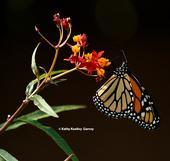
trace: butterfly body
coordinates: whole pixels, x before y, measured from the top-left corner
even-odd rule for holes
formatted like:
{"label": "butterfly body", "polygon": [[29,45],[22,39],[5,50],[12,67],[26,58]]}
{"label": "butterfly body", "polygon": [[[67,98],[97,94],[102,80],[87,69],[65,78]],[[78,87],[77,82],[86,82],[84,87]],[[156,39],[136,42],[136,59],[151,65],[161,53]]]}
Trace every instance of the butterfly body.
{"label": "butterfly body", "polygon": [[128,67],[126,62],[123,62],[121,66],[117,68],[113,71],[113,75],[97,90],[96,94],[93,98],[94,103],[99,111],[110,117],[118,119],[119,118],[127,118],[132,120],[136,123],[137,123],[142,127],[149,130],[157,128],[159,126],[160,120],[157,112],[154,105],[153,101],[150,96],[146,91],[144,87],[141,86],[139,82],[134,75],[133,75],[128,71]]}

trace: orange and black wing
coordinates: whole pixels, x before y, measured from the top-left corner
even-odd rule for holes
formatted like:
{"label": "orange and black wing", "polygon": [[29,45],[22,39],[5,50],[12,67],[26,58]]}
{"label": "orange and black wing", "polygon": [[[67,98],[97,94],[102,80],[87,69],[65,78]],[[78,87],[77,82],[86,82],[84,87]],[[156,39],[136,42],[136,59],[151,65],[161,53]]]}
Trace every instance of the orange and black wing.
{"label": "orange and black wing", "polygon": [[160,119],[154,105],[153,101],[146,91],[140,84],[138,80],[127,70],[127,64],[124,62],[121,67],[117,68],[116,69],[113,73],[114,73],[99,89],[96,93],[96,94],[93,98],[94,103],[99,111],[100,111],[106,115],[111,117],[114,118],[128,118],[139,124],[142,127],[150,130],[159,127],[160,121]]}
{"label": "orange and black wing", "polygon": [[98,110],[102,112],[108,116],[115,118],[126,118],[130,114],[133,109],[133,102],[134,98],[133,97],[133,93],[132,88],[130,82],[128,78],[128,74],[125,73],[122,78],[116,74],[113,74],[99,89],[96,93],[96,94],[93,98],[94,103],[96,106]]}
{"label": "orange and black wing", "polygon": [[156,129],[160,124],[160,119],[157,111],[154,105],[153,101],[151,97],[147,92],[144,87],[141,86],[139,82],[134,75],[130,74],[129,73],[129,78],[132,88],[134,100],[133,101],[133,110],[128,117],[137,123],[141,126],[146,129]]}

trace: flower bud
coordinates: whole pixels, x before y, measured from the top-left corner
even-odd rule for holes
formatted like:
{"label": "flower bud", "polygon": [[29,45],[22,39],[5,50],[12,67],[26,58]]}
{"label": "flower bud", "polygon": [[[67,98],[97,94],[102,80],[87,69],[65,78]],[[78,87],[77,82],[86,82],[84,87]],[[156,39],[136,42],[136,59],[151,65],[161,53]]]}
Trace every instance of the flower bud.
{"label": "flower bud", "polygon": [[69,29],[70,20],[72,19],[69,18],[63,18],[61,22],[63,26],[64,29],[67,30]]}
{"label": "flower bud", "polygon": [[53,16],[53,22],[57,25],[58,25],[62,22],[61,21],[59,13],[55,14]]}
{"label": "flower bud", "polygon": [[38,32],[39,32],[39,30],[37,26],[35,26],[35,31]]}

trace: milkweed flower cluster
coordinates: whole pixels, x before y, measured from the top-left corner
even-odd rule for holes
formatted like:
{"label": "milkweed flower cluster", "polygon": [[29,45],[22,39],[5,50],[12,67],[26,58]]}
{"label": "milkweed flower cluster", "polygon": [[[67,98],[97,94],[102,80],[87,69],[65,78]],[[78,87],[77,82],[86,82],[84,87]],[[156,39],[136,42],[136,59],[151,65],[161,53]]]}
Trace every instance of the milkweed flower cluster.
{"label": "milkweed flower cluster", "polygon": [[[53,48],[55,52],[49,68],[47,69],[42,66],[38,65],[36,61],[37,57],[36,53],[41,43],[39,42],[35,48],[32,54],[31,63],[31,68],[34,75],[36,78],[29,82],[26,88],[25,93],[26,97],[16,111],[12,115],[7,117],[7,121],[0,127],[0,134],[2,134],[13,122],[24,109],[28,106],[29,102],[33,102],[35,106],[37,106],[39,110],[48,115],[57,118],[58,116],[55,110],[47,103],[43,97],[39,94],[43,89],[51,84],[56,84],[65,80],[60,78],[74,71],[79,71],[84,74],[89,75],[96,76],[97,80],[101,80],[104,76],[105,72],[105,68],[111,64],[110,60],[103,57],[104,51],[95,52],[97,51],[93,50],[90,52],[86,52],[87,42],[87,38],[86,34],[81,34],[73,36],[74,45],[68,44],[68,41],[71,35],[72,27],[71,20],[69,17],[65,18],[60,17],[59,13],[53,15],[53,21],[58,30],[59,34],[59,40],[55,43],[50,42],[41,32],[37,26],[35,26],[35,30],[38,34],[49,46]],[[67,45],[70,47],[70,56],[64,60],[69,62],[75,66],[71,69],[65,70],[56,70],[56,64],[60,49]],[[34,122],[34,126],[40,127],[38,126],[44,127],[39,123]],[[70,148],[65,142],[65,146],[62,147],[63,150]],[[26,119],[27,123],[28,123],[33,119],[29,117],[29,120]],[[68,160],[71,158],[72,154],[66,159],[64,160]],[[74,109],[84,108],[81,106]],[[44,126],[45,127],[41,129],[48,129]],[[55,143],[60,144],[58,141]],[[76,158],[76,156],[73,157],[77,160]],[[57,140],[64,139],[62,138]],[[55,134],[54,129],[53,132]]]}
{"label": "milkweed flower cluster", "polygon": [[[104,51],[100,51],[98,52],[94,50],[93,50],[90,52],[86,52],[86,47],[88,46],[87,42],[87,38],[86,34],[79,34],[72,37],[74,44],[71,44],[67,43],[70,37],[71,33],[71,26],[72,28],[71,20],[69,17],[65,18],[61,18],[59,14],[59,13],[53,15],[53,21],[54,23],[57,27],[59,29],[60,35],[59,41],[57,45],[54,45],[51,43],[42,35],[37,27],[35,29],[40,35],[50,46],[54,47],[57,51],[58,53],[59,48],[60,48],[67,44],[70,47],[71,51],[70,50],[71,53],[69,57],[63,60],[70,62],[70,63],[75,65],[76,69],[85,74],[95,76],[97,80],[101,80],[104,77],[105,73],[105,68],[109,66],[111,63],[108,58],[103,57]],[[64,32],[63,29],[67,31],[67,35],[65,40],[63,40],[64,36],[63,37]]]}
{"label": "milkweed flower cluster", "polygon": [[62,25],[64,29],[67,29],[65,30],[69,29],[69,24],[71,23],[70,20],[71,22],[70,17],[64,18],[61,19],[59,13],[53,15],[53,20],[54,24],[56,24],[58,26]]}
{"label": "milkweed flower cluster", "polygon": [[85,49],[87,46],[87,38],[86,34],[78,34],[80,35],[73,36],[73,41],[77,44],[72,45],[68,44],[68,45],[71,49],[72,53],[69,58],[65,59],[65,60],[70,62],[71,64],[75,64],[75,66],[79,69],[87,71],[87,73],[91,75],[95,72],[96,72],[97,76],[97,80],[99,80],[103,78],[105,73],[105,69],[103,69],[111,64],[110,60],[103,57],[102,56],[104,53],[104,51],[97,52],[94,50],[91,52],[86,53],[85,50]]}

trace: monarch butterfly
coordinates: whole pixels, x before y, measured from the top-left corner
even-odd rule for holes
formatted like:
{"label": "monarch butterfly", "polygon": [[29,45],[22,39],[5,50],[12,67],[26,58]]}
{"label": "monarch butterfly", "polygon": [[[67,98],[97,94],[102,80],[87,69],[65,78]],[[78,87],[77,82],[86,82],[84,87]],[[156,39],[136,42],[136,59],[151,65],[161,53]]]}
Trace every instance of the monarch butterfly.
{"label": "monarch butterfly", "polygon": [[135,76],[128,70],[127,61],[127,60],[124,53],[123,52],[125,60],[126,61],[123,61],[122,65],[114,70],[112,76],[97,90],[96,94],[93,98],[93,101],[97,109],[108,116],[118,119],[119,118],[127,118],[132,120],[136,123],[138,124],[145,129],[149,130],[156,129],[158,126],[159,128],[160,120],[157,110],[156,110],[152,99],[145,89],[145,88],[141,86],[141,85]]}

